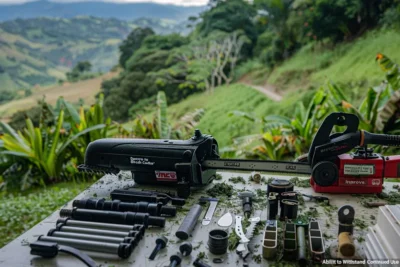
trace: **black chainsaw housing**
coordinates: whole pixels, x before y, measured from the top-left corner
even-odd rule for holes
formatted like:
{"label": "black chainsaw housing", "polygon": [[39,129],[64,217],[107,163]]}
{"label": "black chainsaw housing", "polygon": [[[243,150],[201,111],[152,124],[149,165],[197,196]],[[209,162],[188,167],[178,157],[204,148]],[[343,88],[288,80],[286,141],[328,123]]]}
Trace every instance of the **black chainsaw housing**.
{"label": "black chainsaw housing", "polygon": [[85,164],[79,167],[82,171],[93,171],[117,173],[120,171],[131,171],[135,182],[139,184],[164,185],[172,185],[182,183],[188,186],[199,186],[208,184],[215,178],[216,170],[212,169],[203,170],[200,163],[206,159],[218,159],[218,143],[211,135],[204,135],[198,130],[196,130],[194,136],[188,140],[171,140],[163,139],[159,140],[149,139],[100,139],[90,143],[86,150],[85,159]]}

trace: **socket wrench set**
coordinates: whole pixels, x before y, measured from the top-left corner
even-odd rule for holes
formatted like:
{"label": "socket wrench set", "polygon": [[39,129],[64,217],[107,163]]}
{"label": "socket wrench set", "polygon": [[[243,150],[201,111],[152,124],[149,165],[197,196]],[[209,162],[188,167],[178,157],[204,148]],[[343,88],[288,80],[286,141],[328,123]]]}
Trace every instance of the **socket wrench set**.
{"label": "socket wrench set", "polygon": [[[76,200],[72,201],[72,209],[61,209],[59,213],[60,217],[52,229],[50,229],[46,235],[42,235],[38,237],[37,241],[30,244],[31,250],[31,254],[41,256],[45,258],[52,258],[57,256],[59,252],[67,253],[76,257],[88,266],[97,266],[95,262],[86,254],[80,250],[90,251],[114,255],[122,259],[129,258],[144,236],[146,229],[153,227],[161,228],[165,226],[166,218],[175,216],[177,212],[177,207],[172,205],[167,205],[166,195],[157,196],[157,193],[137,190],[120,190],[112,193],[114,200],[92,198]],[[118,199],[118,195],[124,192],[136,197],[127,202],[126,199]],[[183,205],[186,201],[177,197],[173,203]],[[188,246],[191,252],[191,246],[190,244],[183,247],[183,252],[188,253]],[[142,200],[151,200],[148,196],[152,196],[158,201],[151,201],[147,202]],[[137,195],[133,193],[137,191]]]}

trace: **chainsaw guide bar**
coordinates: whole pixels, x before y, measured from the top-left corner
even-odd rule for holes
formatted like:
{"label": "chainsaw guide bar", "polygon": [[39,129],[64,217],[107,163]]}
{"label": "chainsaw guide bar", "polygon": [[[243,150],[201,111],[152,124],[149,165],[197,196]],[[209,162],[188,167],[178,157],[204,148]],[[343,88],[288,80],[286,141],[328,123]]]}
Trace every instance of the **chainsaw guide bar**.
{"label": "chainsaw guide bar", "polygon": [[312,172],[310,165],[307,163],[292,162],[280,161],[259,161],[251,160],[229,159],[222,159],[220,160],[208,160],[204,161],[201,165],[206,168],[213,169],[237,170],[246,171],[256,171],[275,172],[280,173],[301,174],[310,175]]}

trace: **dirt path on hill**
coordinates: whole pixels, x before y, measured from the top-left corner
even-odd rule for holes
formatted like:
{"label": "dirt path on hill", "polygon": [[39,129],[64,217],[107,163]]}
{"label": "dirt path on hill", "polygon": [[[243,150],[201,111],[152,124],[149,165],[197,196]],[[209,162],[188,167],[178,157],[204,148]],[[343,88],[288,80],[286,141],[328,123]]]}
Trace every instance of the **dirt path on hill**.
{"label": "dirt path on hill", "polygon": [[274,86],[267,84],[266,84],[262,86],[258,85],[254,85],[247,82],[242,82],[240,83],[250,87],[251,87],[256,90],[266,95],[266,96],[274,101],[278,102],[282,100],[283,96],[278,93],[277,94],[276,89]]}

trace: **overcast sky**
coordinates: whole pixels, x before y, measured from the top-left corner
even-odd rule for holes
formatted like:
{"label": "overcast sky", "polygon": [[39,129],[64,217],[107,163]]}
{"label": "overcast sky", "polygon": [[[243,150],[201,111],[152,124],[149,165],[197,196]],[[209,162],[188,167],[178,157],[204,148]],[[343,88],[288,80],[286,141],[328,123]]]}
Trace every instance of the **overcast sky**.
{"label": "overcast sky", "polygon": [[[172,4],[189,6],[192,5],[206,5],[208,2],[208,0],[96,0],[99,1],[110,2],[123,3],[152,2],[164,4]],[[0,4],[19,4],[34,1],[36,0],[0,0]],[[97,1],[95,0],[51,0],[49,1],[56,2],[73,2],[92,1]]]}

